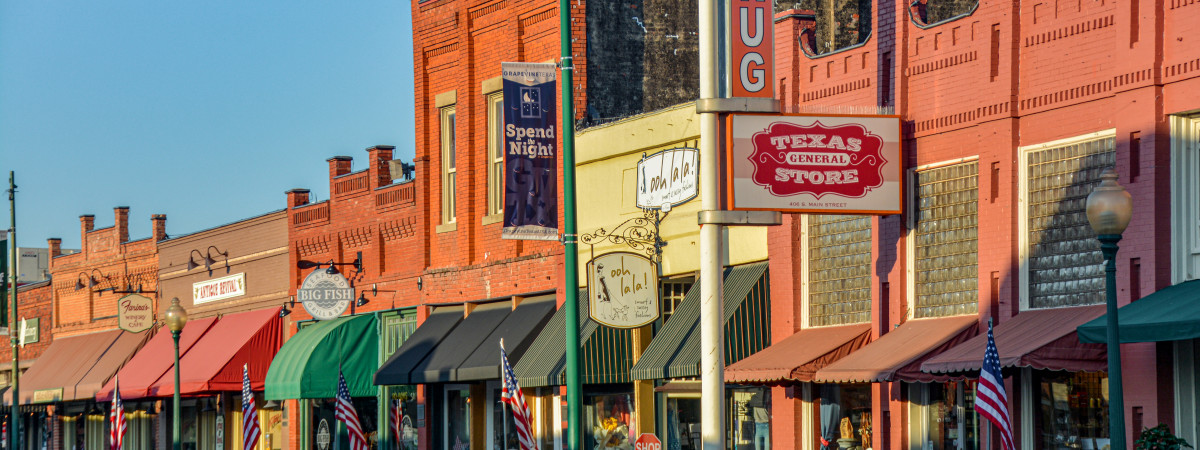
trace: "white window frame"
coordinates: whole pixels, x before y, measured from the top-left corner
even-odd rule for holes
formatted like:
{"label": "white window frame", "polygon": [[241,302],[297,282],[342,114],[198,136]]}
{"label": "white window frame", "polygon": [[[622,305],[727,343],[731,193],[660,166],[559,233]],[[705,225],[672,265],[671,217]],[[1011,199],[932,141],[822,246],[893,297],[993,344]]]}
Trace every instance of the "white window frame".
{"label": "white window frame", "polygon": [[493,216],[502,215],[504,211],[504,167],[505,159],[504,144],[503,91],[499,91],[486,94],[487,112],[487,143],[488,147],[487,164],[488,207],[487,216]]}
{"label": "white window frame", "polygon": [[[1028,172],[1028,156],[1031,152],[1072,145],[1089,141],[1115,137],[1116,133],[1115,128],[1062,139],[1018,148],[1018,161],[1017,165],[1018,179],[1017,211],[1018,259],[1020,266],[1018,271],[1019,279],[1019,305],[1020,311],[1026,311],[1031,309],[1029,305],[1030,301],[1029,292],[1030,278],[1028,264],[1030,239],[1028,222],[1029,218],[1028,191],[1029,187]],[[1058,309],[1056,307],[1036,309]],[[1070,305],[1065,307],[1076,307],[1079,305]]]}
{"label": "white window frame", "polygon": [[1200,361],[1196,361],[1196,355],[1200,348],[1200,340],[1193,339],[1174,342],[1172,347],[1174,352],[1174,389],[1176,401],[1174,406],[1175,412],[1174,431],[1190,443],[1196,442],[1200,435],[1200,427],[1197,423],[1197,417],[1200,417],[1200,380]]}
{"label": "white window frame", "polygon": [[[932,163],[908,169],[906,175],[907,194],[905,198],[909,207],[906,211],[908,215],[905,240],[906,256],[905,270],[906,274],[906,304],[905,319],[914,319],[916,306],[916,273],[915,269],[916,215],[919,211],[919,201],[916,181],[918,172],[955,165],[974,162],[978,165],[979,155],[965,157]],[[977,198],[979,190],[977,185]],[[978,237],[977,239],[977,252],[978,250]],[[979,172],[977,166],[977,177]]]}
{"label": "white window frame", "polygon": [[441,197],[442,215],[442,224],[456,223],[456,209],[457,205],[456,198],[457,170],[456,125],[456,105],[453,104],[439,108],[439,128],[442,181]]}
{"label": "white window frame", "polygon": [[1172,284],[1200,278],[1200,168],[1200,127],[1200,112],[1194,112],[1189,115],[1170,115],[1171,157],[1171,258]]}

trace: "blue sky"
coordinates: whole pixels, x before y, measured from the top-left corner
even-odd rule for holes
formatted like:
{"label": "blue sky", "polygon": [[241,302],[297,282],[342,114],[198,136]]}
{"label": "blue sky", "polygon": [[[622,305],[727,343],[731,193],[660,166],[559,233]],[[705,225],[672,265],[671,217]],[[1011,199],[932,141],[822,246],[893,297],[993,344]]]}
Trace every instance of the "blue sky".
{"label": "blue sky", "polygon": [[[44,247],[48,237],[61,237],[65,248],[79,248],[79,214],[95,214],[97,227],[112,226],[114,206],[130,206],[131,239],[149,237],[151,214],[168,214],[167,233],[178,236],[284,208],[286,189],[310,188],[319,200],[328,198],[326,158],[340,154],[354,157],[354,170],[365,168],[366,148],[378,144],[396,145],[398,158],[412,160],[414,131],[410,2],[361,0],[351,2],[211,0],[196,2],[149,0],[20,0],[0,2],[0,163],[5,190],[9,171],[15,171],[17,184],[17,231],[20,246]],[[9,207],[0,205],[0,229],[9,228]]]}

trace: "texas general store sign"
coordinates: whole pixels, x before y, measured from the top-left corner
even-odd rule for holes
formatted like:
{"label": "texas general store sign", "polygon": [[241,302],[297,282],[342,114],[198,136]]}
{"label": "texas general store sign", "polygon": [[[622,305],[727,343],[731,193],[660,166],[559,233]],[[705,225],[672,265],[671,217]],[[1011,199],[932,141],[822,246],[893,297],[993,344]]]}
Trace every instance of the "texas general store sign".
{"label": "texas general store sign", "polygon": [[765,210],[810,213],[897,214],[901,212],[902,182],[900,128],[899,116],[834,116],[739,114],[728,118],[729,159],[731,166],[727,185],[732,210]]}

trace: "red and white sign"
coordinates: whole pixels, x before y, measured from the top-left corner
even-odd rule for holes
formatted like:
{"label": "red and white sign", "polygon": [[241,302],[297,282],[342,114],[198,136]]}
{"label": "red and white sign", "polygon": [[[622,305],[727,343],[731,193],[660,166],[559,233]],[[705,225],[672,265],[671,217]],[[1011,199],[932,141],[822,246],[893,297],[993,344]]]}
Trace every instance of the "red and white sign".
{"label": "red and white sign", "polygon": [[193,304],[200,304],[245,295],[245,273],[239,273],[237,274],[196,283],[193,284]]}
{"label": "red and white sign", "polygon": [[634,450],[662,450],[662,444],[659,438],[655,435],[651,433],[642,433],[635,442]]}
{"label": "red and white sign", "polygon": [[147,297],[136,294],[130,294],[117,300],[117,305],[118,327],[123,330],[133,333],[144,331],[152,327],[155,322],[155,315],[153,309],[153,300]]}
{"label": "red and white sign", "polygon": [[728,124],[730,170],[728,184],[731,210],[765,210],[808,213],[900,214],[902,206],[902,166],[899,116],[832,116],[741,114],[730,116]]}
{"label": "red and white sign", "polygon": [[731,0],[730,26],[726,29],[731,30],[732,55],[729,66],[733,97],[752,97],[773,98],[774,62],[773,3],[763,0]]}

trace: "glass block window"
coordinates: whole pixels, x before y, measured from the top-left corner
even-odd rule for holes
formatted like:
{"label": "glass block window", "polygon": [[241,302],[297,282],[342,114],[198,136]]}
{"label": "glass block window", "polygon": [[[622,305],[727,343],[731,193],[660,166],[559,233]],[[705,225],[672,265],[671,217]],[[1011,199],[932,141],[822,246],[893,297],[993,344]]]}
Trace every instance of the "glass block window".
{"label": "glass block window", "polygon": [[678,306],[684,299],[687,293],[695,283],[695,277],[691,276],[665,279],[661,282],[661,320],[665,323],[675,311]]}
{"label": "glass block window", "polygon": [[977,162],[970,162],[916,172],[916,187],[918,194],[914,260],[916,272],[914,317],[919,318],[973,314],[978,311],[977,276],[977,219],[978,185]]}
{"label": "glass block window", "polygon": [[1103,260],[1099,244],[1086,216],[1086,198],[1100,181],[1099,176],[1102,170],[1115,164],[1114,137],[1108,137],[1059,147],[1030,151],[1027,155],[1027,204],[1029,308],[1037,308],[1095,304],[1104,302],[1104,285]]}
{"label": "glass block window", "polygon": [[865,323],[870,321],[871,301],[870,281],[871,277],[871,217],[852,215],[809,215],[808,220],[808,310],[809,326],[821,326]]}

